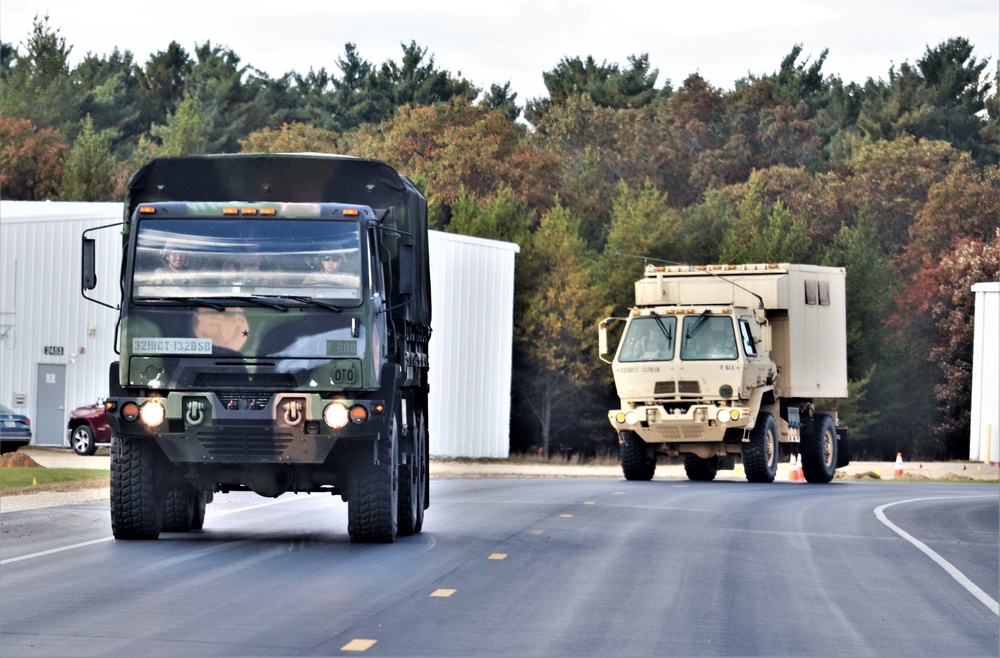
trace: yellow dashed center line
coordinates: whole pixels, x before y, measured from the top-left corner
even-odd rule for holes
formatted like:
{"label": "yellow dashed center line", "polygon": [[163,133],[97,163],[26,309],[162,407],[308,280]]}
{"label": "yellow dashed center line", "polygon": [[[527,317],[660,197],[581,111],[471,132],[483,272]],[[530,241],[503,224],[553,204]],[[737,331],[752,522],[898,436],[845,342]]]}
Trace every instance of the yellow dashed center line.
{"label": "yellow dashed center line", "polygon": [[535,535],[540,535],[544,533],[544,530],[537,529],[533,529],[533,530],[528,531],[528,534]]}
{"label": "yellow dashed center line", "polygon": [[437,589],[429,595],[432,597],[449,597],[453,595],[457,590],[455,589]]}
{"label": "yellow dashed center line", "polygon": [[596,503],[596,501],[586,501],[582,504],[587,505],[595,505]]}
{"label": "yellow dashed center line", "polygon": [[377,643],[377,640],[371,639],[353,639],[342,647],[341,647],[340,651],[362,652],[367,650]]}
{"label": "yellow dashed center line", "polygon": [[562,514],[561,513],[560,518],[572,518],[573,515],[571,514]]}
{"label": "yellow dashed center line", "polygon": [[502,560],[506,558],[508,554],[502,553],[493,553],[487,558],[490,560]]}

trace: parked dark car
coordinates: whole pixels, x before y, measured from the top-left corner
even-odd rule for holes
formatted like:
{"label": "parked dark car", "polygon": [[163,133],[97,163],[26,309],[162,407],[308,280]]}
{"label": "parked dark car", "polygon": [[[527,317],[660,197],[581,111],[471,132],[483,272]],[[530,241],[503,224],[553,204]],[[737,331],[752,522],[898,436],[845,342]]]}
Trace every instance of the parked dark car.
{"label": "parked dark car", "polygon": [[0,405],[0,453],[13,452],[22,447],[30,444],[32,436],[29,417],[17,413],[5,406]]}
{"label": "parked dark car", "polygon": [[80,407],[72,411],[69,418],[67,431],[70,445],[77,454],[85,456],[94,454],[99,444],[110,444],[112,436],[112,430],[108,422],[103,400],[99,400],[95,405]]}

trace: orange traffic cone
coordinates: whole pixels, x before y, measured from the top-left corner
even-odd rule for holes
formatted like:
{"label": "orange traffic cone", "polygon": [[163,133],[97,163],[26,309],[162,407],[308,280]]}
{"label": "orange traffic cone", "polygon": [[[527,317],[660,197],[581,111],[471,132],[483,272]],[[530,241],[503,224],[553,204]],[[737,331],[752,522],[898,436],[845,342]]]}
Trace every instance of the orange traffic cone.
{"label": "orange traffic cone", "polygon": [[790,459],[790,467],[788,479],[791,481],[799,481],[800,477],[798,469],[796,463],[796,456],[791,454]]}
{"label": "orange traffic cone", "polygon": [[797,470],[797,479],[801,481],[805,481],[805,478],[802,465],[802,461],[801,454],[798,454],[797,457],[796,472]]}
{"label": "orange traffic cone", "polygon": [[895,465],[894,478],[898,478],[903,476],[903,464],[902,457],[900,451],[897,454]]}

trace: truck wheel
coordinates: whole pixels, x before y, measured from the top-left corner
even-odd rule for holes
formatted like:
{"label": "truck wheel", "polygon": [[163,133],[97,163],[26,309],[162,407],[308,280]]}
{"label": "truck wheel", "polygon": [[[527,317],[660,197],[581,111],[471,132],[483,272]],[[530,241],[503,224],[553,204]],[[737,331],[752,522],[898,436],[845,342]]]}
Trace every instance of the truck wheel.
{"label": "truck wheel", "polygon": [[779,449],[776,423],[772,414],[765,412],[760,412],[755,425],[750,434],[749,443],[744,443],[742,453],[747,480],[751,482],[773,482],[777,472]]}
{"label": "truck wheel", "polygon": [[115,539],[156,539],[160,534],[162,523],[163,504],[157,484],[157,468],[161,457],[156,445],[148,438],[115,435],[112,450],[110,484],[110,502],[112,529]]}
{"label": "truck wheel", "polygon": [[684,456],[684,466],[688,479],[695,481],[712,481],[716,476],[719,469],[719,457],[715,456],[706,459],[687,452]]}
{"label": "truck wheel", "polygon": [[394,414],[380,439],[374,443],[378,454],[378,464],[374,463],[372,444],[367,441],[358,446],[354,462],[354,471],[350,479],[350,494],[348,500],[348,532],[352,542],[393,543],[397,533],[398,493],[397,442],[398,438],[396,420]]}
{"label": "truck wheel", "polygon": [[88,456],[93,455],[96,451],[96,445],[91,428],[88,425],[84,424],[75,428],[71,436],[70,443],[75,453],[82,456]]}
{"label": "truck wheel", "polygon": [[398,536],[409,536],[421,532],[424,515],[426,490],[426,480],[424,471],[426,458],[426,433],[421,410],[416,410],[410,422],[410,454],[407,464],[399,464],[399,511]]}
{"label": "truck wheel", "polygon": [[165,496],[163,504],[164,510],[162,520],[162,532],[188,532],[193,528],[194,518],[198,492],[190,484],[184,484],[173,487]]}
{"label": "truck wheel", "polygon": [[655,457],[650,454],[649,447],[635,432],[622,430],[619,434],[620,450],[620,459],[624,477],[628,480],[638,480],[647,481],[652,479],[655,472],[656,462]]}
{"label": "truck wheel", "polygon": [[806,481],[812,483],[827,483],[831,481],[835,474],[837,462],[837,435],[835,423],[829,414],[815,414],[802,433],[801,442],[802,470]]}

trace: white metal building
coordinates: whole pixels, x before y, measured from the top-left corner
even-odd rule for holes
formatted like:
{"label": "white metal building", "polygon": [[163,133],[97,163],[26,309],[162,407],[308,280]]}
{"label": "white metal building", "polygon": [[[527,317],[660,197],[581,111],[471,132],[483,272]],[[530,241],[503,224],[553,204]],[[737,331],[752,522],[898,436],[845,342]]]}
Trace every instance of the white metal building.
{"label": "white metal building", "polygon": [[465,456],[505,458],[509,455],[510,399],[513,328],[514,262],[520,247],[516,244],[431,231],[429,244],[433,305],[432,334],[429,346],[429,430],[431,455],[454,457]]}
{"label": "white metal building", "polygon": [[[115,358],[117,312],[85,300],[80,293],[82,231],[122,221],[122,203],[31,202],[2,201],[0,205],[0,402],[31,419],[35,445],[68,446],[65,428],[70,411],[107,395],[108,366]],[[517,244],[432,232],[429,241],[433,303],[432,335],[429,346],[430,368],[428,426],[432,456],[505,458],[509,453],[509,429],[514,278]],[[109,291],[117,291],[121,258],[116,228],[97,232],[98,288],[93,296],[116,305]]]}
{"label": "white metal building", "polygon": [[971,286],[975,295],[974,318],[974,341],[972,382],[970,449],[970,460],[985,462],[1000,463],[1000,282],[983,282]]}

